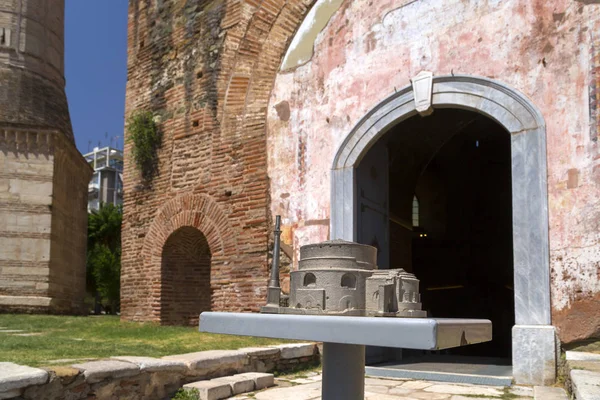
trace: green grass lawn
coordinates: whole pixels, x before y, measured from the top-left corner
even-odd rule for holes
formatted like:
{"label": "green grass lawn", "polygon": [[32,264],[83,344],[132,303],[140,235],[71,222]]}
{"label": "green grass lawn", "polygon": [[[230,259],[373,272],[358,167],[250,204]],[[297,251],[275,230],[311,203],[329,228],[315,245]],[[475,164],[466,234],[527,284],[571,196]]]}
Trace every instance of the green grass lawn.
{"label": "green grass lawn", "polygon": [[17,336],[13,334],[0,332],[0,361],[9,361],[24,365],[37,366],[59,365],[51,360],[68,359],[103,358],[114,356],[142,356],[159,357],[167,355],[218,349],[234,349],[255,346],[265,346],[285,342],[271,339],[199,333],[197,327],[183,327],[161,326],[150,323],[141,323],[121,322],[117,316],[91,316],[83,317],[0,314],[0,328],[14,330],[22,330],[26,333],[41,333],[36,336]]}

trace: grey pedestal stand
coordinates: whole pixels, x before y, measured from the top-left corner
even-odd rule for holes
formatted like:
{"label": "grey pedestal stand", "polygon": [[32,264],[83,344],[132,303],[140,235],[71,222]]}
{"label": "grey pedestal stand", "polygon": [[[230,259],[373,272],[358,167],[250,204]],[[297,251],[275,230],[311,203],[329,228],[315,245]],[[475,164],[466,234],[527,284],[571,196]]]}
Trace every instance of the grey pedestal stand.
{"label": "grey pedestal stand", "polygon": [[492,323],[488,320],[446,319],[354,317],[295,315],[206,312],[200,315],[200,331],[205,332],[249,336],[315,341],[324,343],[322,395],[322,400],[364,400],[365,345],[431,350],[449,348],[489,341],[492,339]]}

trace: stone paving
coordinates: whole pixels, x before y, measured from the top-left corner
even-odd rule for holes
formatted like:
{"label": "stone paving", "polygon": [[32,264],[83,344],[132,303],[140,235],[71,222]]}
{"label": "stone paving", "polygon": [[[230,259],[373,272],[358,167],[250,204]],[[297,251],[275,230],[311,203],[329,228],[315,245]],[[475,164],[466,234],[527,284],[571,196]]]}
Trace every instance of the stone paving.
{"label": "stone paving", "polygon": [[[365,399],[382,400],[471,400],[475,399],[487,400],[496,399],[533,400],[533,388],[524,386],[514,386],[510,388],[503,387],[460,384],[452,384],[439,382],[412,380],[367,378],[365,380]],[[285,377],[276,379],[276,386],[267,390],[236,396],[232,399],[242,400],[321,400],[321,374],[316,372],[306,374],[293,377]]]}

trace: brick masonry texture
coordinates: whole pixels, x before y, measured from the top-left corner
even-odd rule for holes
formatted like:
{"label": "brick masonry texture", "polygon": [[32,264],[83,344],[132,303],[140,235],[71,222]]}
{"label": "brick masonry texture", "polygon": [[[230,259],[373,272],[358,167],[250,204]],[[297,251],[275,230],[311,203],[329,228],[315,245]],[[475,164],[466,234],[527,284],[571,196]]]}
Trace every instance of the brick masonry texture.
{"label": "brick masonry texture", "polygon": [[64,313],[82,313],[85,290],[85,260],[87,217],[87,187],[92,171],[75,147],[65,92],[63,52],[64,0],[0,0],[0,27],[4,33],[0,46],[0,311],[26,311]]}
{"label": "brick masonry texture", "polygon": [[[169,322],[161,317],[169,301],[168,281],[170,273],[163,266],[162,255],[186,254],[186,240],[170,240],[170,236],[183,227],[196,228],[197,234],[186,229],[188,237],[205,237],[211,254],[210,280],[211,310],[257,311],[266,295],[271,224],[269,205],[265,124],[270,91],[287,45],[313,1],[243,0],[186,1],[182,0],[150,1],[131,0],[129,11],[128,52],[127,115],[138,109],[150,110],[157,115],[163,138],[159,154],[159,171],[150,184],[142,183],[138,172],[130,161],[131,143],[125,146],[123,248],[121,308],[123,318],[128,320]],[[198,313],[199,308],[184,313]],[[178,308],[177,303],[167,307]]]}

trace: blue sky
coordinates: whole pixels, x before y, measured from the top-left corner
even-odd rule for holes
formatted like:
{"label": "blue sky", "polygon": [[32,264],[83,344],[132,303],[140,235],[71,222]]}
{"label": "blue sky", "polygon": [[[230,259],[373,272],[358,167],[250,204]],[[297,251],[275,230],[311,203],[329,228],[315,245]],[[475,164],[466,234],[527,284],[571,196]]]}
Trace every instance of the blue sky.
{"label": "blue sky", "polygon": [[118,136],[119,149],[123,144],[125,91],[126,77],[128,0],[66,0],[65,23],[65,66],[66,90],[76,143],[79,150],[84,153],[101,142],[102,146],[109,145],[111,137]]}

